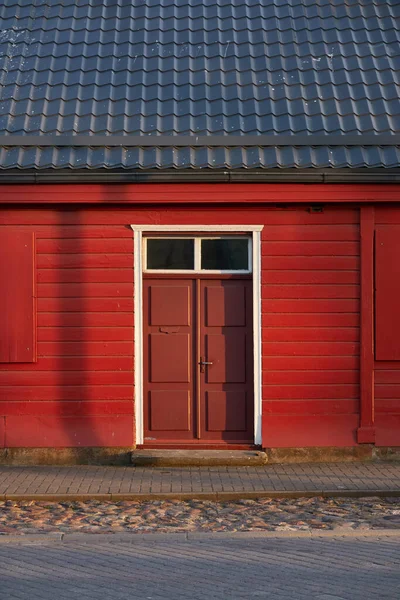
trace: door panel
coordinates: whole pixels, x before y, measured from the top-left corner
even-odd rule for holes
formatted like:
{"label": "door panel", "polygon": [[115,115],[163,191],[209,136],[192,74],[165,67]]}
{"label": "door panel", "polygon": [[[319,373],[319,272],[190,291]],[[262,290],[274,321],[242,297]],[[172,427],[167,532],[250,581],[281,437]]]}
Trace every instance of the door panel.
{"label": "door panel", "polygon": [[194,414],[194,394],[195,378],[194,359],[195,355],[193,326],[195,281],[191,280],[171,279],[165,280],[144,279],[143,286],[144,313],[143,348],[144,386],[144,442],[165,441],[193,441],[195,429]]}
{"label": "door panel", "polygon": [[200,285],[200,355],[206,363],[200,373],[200,434],[202,439],[215,442],[224,441],[228,443],[251,442],[253,438],[253,359],[252,336],[252,282],[248,280],[201,280]]}
{"label": "door panel", "polygon": [[150,339],[150,380],[152,383],[159,382],[181,382],[189,383],[192,358],[190,355],[190,334],[174,333],[170,333],[165,331],[161,333],[152,333],[149,335]]}
{"label": "door panel", "polygon": [[208,443],[213,444],[236,443],[251,443],[253,439],[253,360],[252,337],[252,281],[247,279],[203,279],[199,277],[190,279],[172,278],[165,279],[144,279],[144,324],[143,339],[144,363],[144,443]]}
{"label": "door panel", "polygon": [[206,412],[207,430],[210,432],[229,432],[234,431],[239,432],[247,432],[247,427],[246,392],[225,391],[210,391],[206,393]]}
{"label": "door panel", "polygon": [[171,390],[165,391],[154,391],[150,392],[150,429],[153,431],[165,431],[169,432],[182,431],[190,431],[190,396],[188,391],[175,390]]}

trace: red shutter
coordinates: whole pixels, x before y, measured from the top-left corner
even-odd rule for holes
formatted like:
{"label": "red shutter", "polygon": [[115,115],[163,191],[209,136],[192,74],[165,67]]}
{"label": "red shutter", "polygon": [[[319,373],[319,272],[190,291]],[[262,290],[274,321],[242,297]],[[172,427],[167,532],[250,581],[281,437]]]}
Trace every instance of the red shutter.
{"label": "red shutter", "polygon": [[375,353],[376,360],[384,360],[393,361],[400,360],[400,226],[378,226],[375,235]]}
{"label": "red shutter", "polygon": [[34,362],[36,358],[36,317],[35,294],[35,267],[34,234],[30,233],[22,233],[15,229],[0,232],[0,362],[6,363],[23,362]]}

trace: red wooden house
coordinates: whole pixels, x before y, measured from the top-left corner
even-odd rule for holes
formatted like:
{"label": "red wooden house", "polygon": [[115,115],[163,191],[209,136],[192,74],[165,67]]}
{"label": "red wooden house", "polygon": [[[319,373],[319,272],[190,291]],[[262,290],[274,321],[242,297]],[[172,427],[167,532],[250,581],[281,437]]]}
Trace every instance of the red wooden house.
{"label": "red wooden house", "polygon": [[132,448],[258,448],[277,449],[333,447],[347,449],[400,447],[400,140],[398,135],[399,5],[397,1],[358,3],[339,0],[237,1],[147,2],[54,0],[51,4],[6,0],[0,9],[0,84],[0,448],[17,455],[29,448],[99,448],[100,452],[121,454]]}

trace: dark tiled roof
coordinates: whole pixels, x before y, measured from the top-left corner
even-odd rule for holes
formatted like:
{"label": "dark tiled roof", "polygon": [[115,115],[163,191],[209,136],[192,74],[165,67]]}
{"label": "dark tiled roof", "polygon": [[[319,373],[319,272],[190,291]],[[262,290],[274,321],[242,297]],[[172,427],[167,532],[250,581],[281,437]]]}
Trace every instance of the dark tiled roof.
{"label": "dark tiled roof", "polygon": [[[399,92],[400,66],[400,0],[94,0],[2,0],[0,10],[0,135],[195,135],[398,134],[400,110]],[[399,147],[317,147],[159,148],[150,148],[37,148],[3,148],[0,153],[1,168],[141,168],[378,167],[400,167]]]}

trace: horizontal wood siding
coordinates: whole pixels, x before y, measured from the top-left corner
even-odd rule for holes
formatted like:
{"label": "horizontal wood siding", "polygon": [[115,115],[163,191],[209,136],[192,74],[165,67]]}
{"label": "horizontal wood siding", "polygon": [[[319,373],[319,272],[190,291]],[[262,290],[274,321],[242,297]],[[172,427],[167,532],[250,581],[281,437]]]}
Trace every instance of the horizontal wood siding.
{"label": "horizontal wood siding", "polygon": [[[376,445],[381,446],[400,446],[400,361],[393,361],[375,360],[375,370],[374,374],[375,386],[375,415],[376,437]],[[400,226],[400,208],[392,206],[377,206],[375,209],[375,227],[378,228],[383,225],[390,226]],[[399,341],[394,338],[389,343],[399,344]],[[398,262],[399,257],[393,257],[393,261]],[[397,304],[393,309],[398,310]]]}
{"label": "horizontal wood siding", "polygon": [[[38,359],[36,364],[0,365],[0,438],[7,447],[130,446],[134,443],[133,364],[133,248],[132,232],[123,219],[113,225],[96,225],[96,215],[92,214],[93,224],[81,226],[75,213],[72,224],[68,224],[70,213],[53,212],[49,223],[49,213],[39,210],[35,224],[18,228],[23,232],[35,232],[37,256],[37,310],[38,336],[37,349]],[[1,213],[26,223],[30,220],[26,211],[16,212]],[[9,229],[3,225],[0,232]]]}
{"label": "horizontal wood siding", "polygon": [[328,207],[321,213],[310,213],[304,205],[285,209],[246,206],[246,210],[238,208],[208,208],[196,206],[189,208],[131,208],[117,206],[76,209],[33,208],[7,209],[0,211],[0,232],[12,226],[35,234],[37,240],[38,360],[36,364],[0,365],[0,444],[8,446],[128,446],[134,443],[133,294],[133,239],[129,224],[264,224],[262,243],[263,442],[268,447],[323,446],[330,445],[349,446],[355,443],[359,404],[359,216],[357,208]]}
{"label": "horizontal wood siding", "polygon": [[350,446],[356,444],[355,435],[359,418],[359,344],[360,272],[359,217],[358,210],[328,208],[322,213],[310,213],[306,211],[275,213],[271,222],[267,214],[262,240],[263,408],[263,444],[267,447]]}

